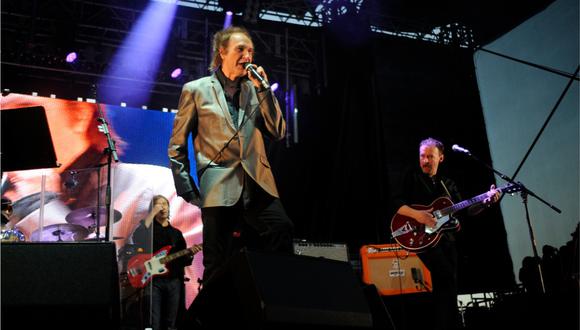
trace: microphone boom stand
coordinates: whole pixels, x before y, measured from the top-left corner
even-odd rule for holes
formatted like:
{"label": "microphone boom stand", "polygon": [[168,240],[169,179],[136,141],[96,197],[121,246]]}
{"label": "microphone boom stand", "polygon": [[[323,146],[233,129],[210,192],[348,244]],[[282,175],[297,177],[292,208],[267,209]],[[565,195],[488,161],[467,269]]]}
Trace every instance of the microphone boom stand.
{"label": "microphone boom stand", "polygon": [[[107,138],[108,147],[102,151],[107,154],[107,173],[106,194],[105,199],[106,213],[106,226],[105,241],[109,241],[110,236],[109,236],[111,220],[110,213],[111,215],[111,174],[112,160],[118,163],[119,159],[116,149],[115,142],[111,137],[110,132],[108,128],[108,124],[104,116],[100,105],[97,101],[96,92],[96,86],[93,84],[95,97],[95,102],[97,106],[98,116],[97,121],[101,124],[98,125],[99,131],[103,132]],[[100,219],[99,208],[97,206],[97,219]],[[97,241],[99,241],[101,237],[97,236]]]}
{"label": "microphone boom stand", "polygon": [[[472,153],[468,151],[464,153],[479,162],[502,178],[504,180],[514,185],[519,187],[521,190],[520,194],[522,201],[524,205],[526,218],[534,255],[536,261],[540,261],[538,253],[536,240],[532,224],[530,218],[528,206],[528,194],[534,197],[558,213],[562,213],[560,209],[544,200],[528,189],[520,182],[516,182],[511,178],[504,174],[498,171],[486,163],[475,156],[471,154]],[[537,262],[538,269],[542,293],[546,294],[541,263]]]}
{"label": "microphone boom stand", "polygon": [[[578,74],[580,70],[580,66],[578,66],[573,74],[565,72],[519,59],[510,56],[486,49],[480,46],[474,50],[479,50],[520,63],[565,77],[570,79],[567,84],[552,110],[543,125],[514,174],[514,178],[516,176],[532,150],[565,95],[573,82],[580,80]],[[531,224],[527,202],[528,200],[528,195],[531,195],[558,213],[561,213],[561,210],[553,205],[547,202],[529,190],[520,182],[516,182],[511,178],[499,172],[467,151],[466,154],[483,164],[497,174],[503,179],[513,184],[518,185],[521,189],[521,196],[524,204],[527,222],[535,259],[539,260],[534,232]],[[542,272],[541,263],[538,261],[538,268],[542,291],[545,295],[545,289]]]}

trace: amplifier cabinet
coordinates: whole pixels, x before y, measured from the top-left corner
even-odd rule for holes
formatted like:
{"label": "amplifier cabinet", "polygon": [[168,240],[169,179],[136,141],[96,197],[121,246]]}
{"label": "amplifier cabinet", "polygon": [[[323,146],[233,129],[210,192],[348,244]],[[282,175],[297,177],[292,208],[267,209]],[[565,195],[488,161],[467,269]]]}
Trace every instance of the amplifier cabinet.
{"label": "amplifier cabinet", "polygon": [[416,254],[405,250],[396,244],[385,244],[381,245],[365,245],[361,247],[360,252],[362,266],[363,282],[367,284],[374,284],[382,295],[394,295],[425,292],[430,292],[432,289],[432,285],[430,272]]}
{"label": "amplifier cabinet", "polygon": [[294,254],[298,255],[302,255],[314,257],[320,257],[328,259],[347,262],[349,262],[347,245],[345,244],[334,243],[310,242],[303,240],[296,240],[293,242]]}

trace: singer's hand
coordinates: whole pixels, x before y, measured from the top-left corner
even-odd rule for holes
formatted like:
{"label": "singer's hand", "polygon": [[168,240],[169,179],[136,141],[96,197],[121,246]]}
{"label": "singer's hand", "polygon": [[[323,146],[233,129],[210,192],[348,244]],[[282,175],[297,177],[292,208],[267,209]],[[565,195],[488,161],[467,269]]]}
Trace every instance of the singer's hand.
{"label": "singer's hand", "polygon": [[[249,70],[247,70],[247,75],[248,77],[253,83],[256,88],[260,89],[262,88],[262,84],[261,83],[258,79],[253,76]],[[267,75],[264,70],[263,67],[252,64],[252,65],[260,75],[262,77],[267,81],[268,81],[268,79]]]}

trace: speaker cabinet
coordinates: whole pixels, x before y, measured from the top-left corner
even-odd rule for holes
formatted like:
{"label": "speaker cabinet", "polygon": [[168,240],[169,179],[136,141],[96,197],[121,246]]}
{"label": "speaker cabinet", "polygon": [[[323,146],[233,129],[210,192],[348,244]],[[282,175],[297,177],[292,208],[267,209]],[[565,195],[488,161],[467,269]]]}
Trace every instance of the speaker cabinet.
{"label": "speaker cabinet", "polygon": [[222,272],[205,285],[189,308],[186,324],[202,325],[202,329],[233,328],[254,329],[372,329],[372,316],[362,288],[349,264],[345,262],[305,256],[272,254],[261,252],[243,251],[231,259]]}
{"label": "speaker cabinet", "polygon": [[91,329],[114,329],[118,328],[120,310],[119,285],[115,247],[113,243],[78,242],[66,242],[62,243],[2,243],[1,274],[2,306],[2,327],[8,329],[24,328]]}
{"label": "speaker cabinet", "polygon": [[360,254],[362,263],[363,277],[363,281],[367,284],[374,284],[378,289],[381,295],[394,295],[423,292],[431,292],[432,286],[430,271],[427,268],[415,253],[411,253],[394,244],[386,244],[384,245],[366,245],[361,247]]}

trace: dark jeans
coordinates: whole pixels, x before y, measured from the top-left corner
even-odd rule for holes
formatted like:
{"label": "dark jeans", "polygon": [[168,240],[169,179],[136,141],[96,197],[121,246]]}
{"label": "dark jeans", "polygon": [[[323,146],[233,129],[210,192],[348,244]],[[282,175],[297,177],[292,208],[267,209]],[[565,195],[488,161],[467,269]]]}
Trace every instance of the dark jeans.
{"label": "dark jeans", "polygon": [[293,253],[292,236],[293,224],[287,215],[279,199],[268,196],[264,193],[259,196],[254,195],[251,203],[245,205],[242,198],[236,205],[229,207],[211,207],[202,209],[204,270],[203,280],[205,284],[215,273],[239,248],[244,246],[265,251],[288,253]]}
{"label": "dark jeans", "polygon": [[436,246],[418,255],[430,271],[432,279],[433,288],[432,295],[434,305],[432,309],[434,313],[434,325],[433,330],[448,330],[457,328],[459,319],[457,305],[458,284],[457,277],[457,254],[455,242],[444,236]]}
{"label": "dark jeans", "polygon": [[169,330],[178,328],[176,323],[179,308],[182,301],[181,297],[183,282],[177,278],[168,278],[158,277],[153,279],[151,289],[151,325],[154,330],[160,330],[165,329]]}

